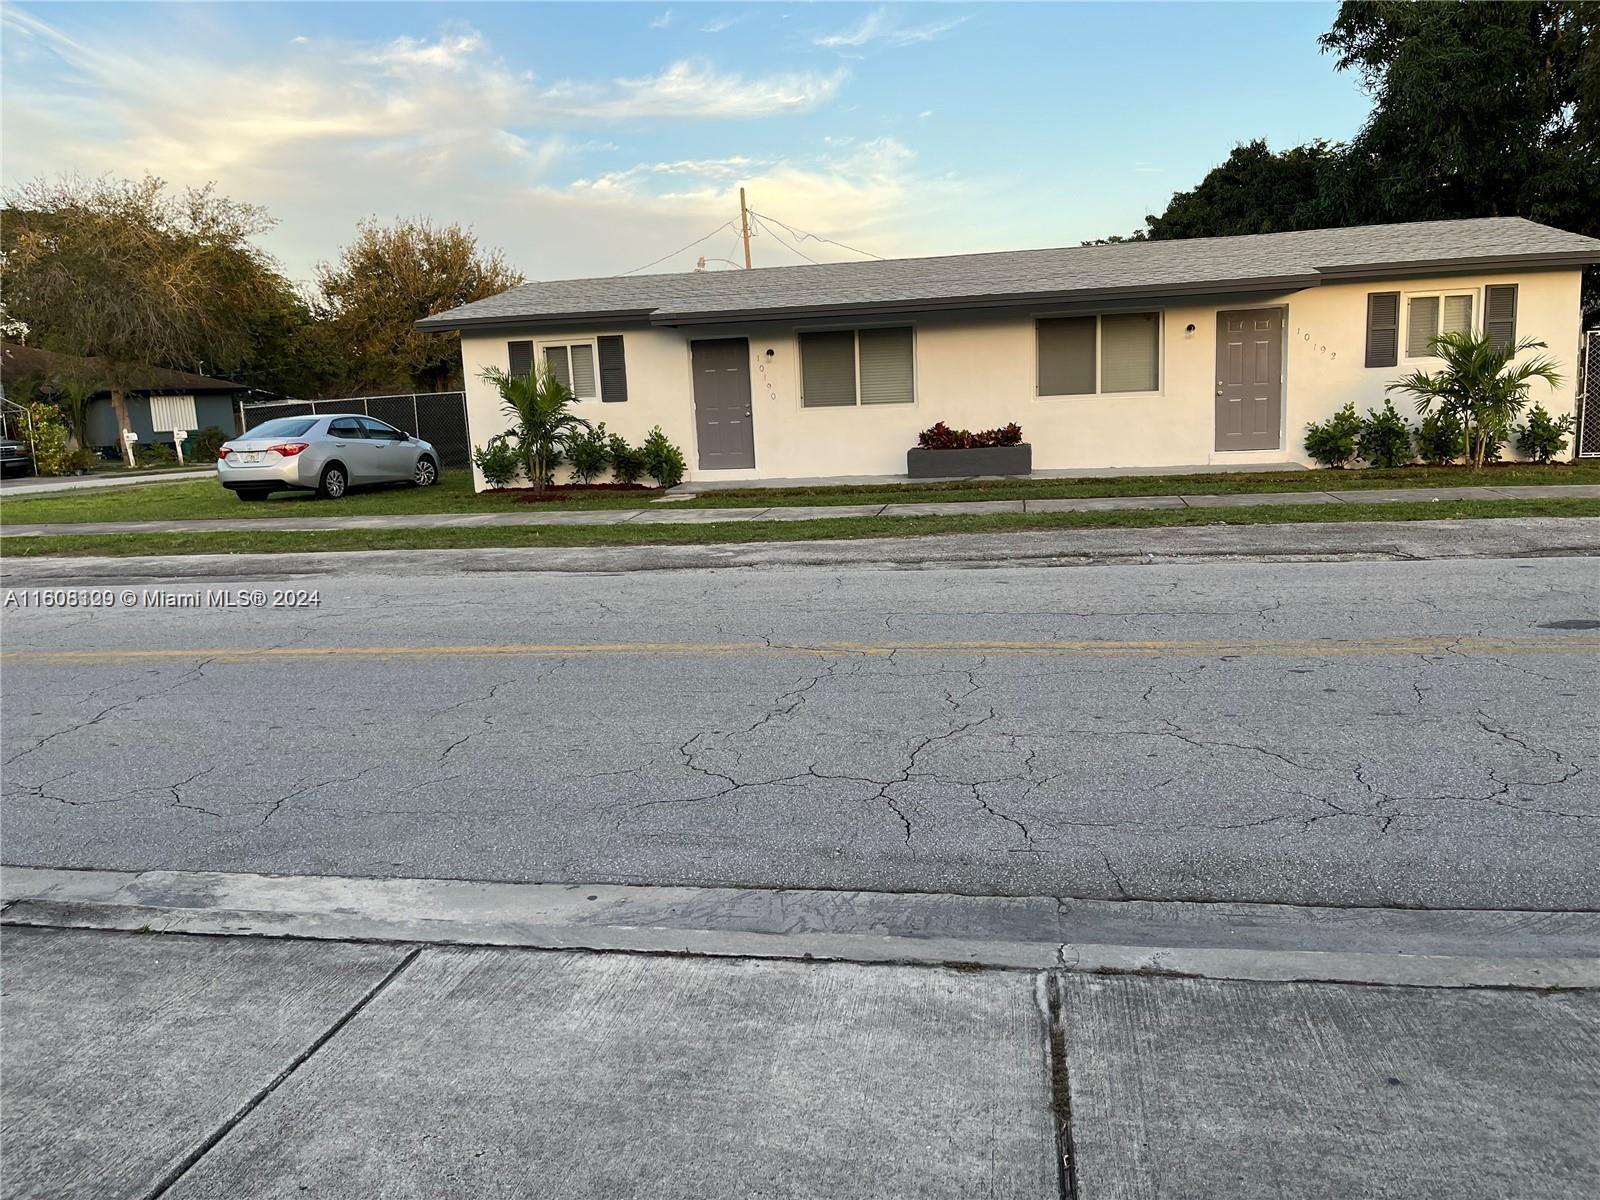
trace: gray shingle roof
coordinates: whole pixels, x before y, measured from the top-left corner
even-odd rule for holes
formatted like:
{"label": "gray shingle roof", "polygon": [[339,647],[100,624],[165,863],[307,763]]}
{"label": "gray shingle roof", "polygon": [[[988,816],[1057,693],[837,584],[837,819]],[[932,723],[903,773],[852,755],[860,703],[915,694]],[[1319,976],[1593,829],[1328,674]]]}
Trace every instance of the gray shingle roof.
{"label": "gray shingle roof", "polygon": [[426,318],[418,328],[440,330],[466,326],[569,321],[578,318],[645,318],[662,325],[880,309],[952,308],[1045,300],[1067,301],[1311,286],[1340,277],[1378,277],[1452,267],[1583,265],[1600,261],[1600,241],[1517,218],[1484,218],[1239,236],[784,267],[536,282]]}

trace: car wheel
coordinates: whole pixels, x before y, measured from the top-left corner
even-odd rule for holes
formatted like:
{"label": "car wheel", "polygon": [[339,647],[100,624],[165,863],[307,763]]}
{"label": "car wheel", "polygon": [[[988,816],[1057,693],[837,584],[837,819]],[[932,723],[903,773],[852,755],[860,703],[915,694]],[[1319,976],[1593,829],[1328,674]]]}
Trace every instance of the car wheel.
{"label": "car wheel", "polygon": [[433,459],[424,455],[418,459],[415,469],[413,479],[414,484],[419,487],[431,486],[438,481],[438,469]]}
{"label": "car wheel", "polygon": [[317,493],[322,499],[339,499],[345,494],[348,484],[345,470],[341,464],[331,464],[324,468],[320,478]]}
{"label": "car wheel", "polygon": [[241,489],[236,492],[239,499],[246,502],[266,500],[270,493],[267,489]]}

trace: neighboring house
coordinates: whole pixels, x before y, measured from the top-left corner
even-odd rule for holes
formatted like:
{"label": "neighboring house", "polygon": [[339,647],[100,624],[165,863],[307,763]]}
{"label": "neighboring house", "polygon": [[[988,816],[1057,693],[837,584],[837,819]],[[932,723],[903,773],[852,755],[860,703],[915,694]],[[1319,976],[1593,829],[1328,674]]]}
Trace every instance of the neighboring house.
{"label": "neighboring house", "polygon": [[[185,429],[192,435],[215,425],[230,436],[237,432],[236,404],[251,392],[246,385],[214,377],[158,368],[145,368],[142,385],[124,393],[129,422],[141,445],[156,441],[173,443],[172,428]],[[0,343],[0,380],[8,389],[17,381],[31,376],[44,382],[46,392],[50,378],[68,374],[96,378],[95,359],[52,353],[36,347]],[[119,430],[108,390],[96,391],[89,404],[87,428],[89,445],[114,458],[119,456]]]}
{"label": "neighboring house", "polygon": [[636,441],[657,423],[686,450],[690,480],[900,474],[918,432],[938,421],[973,429],[1020,423],[1038,469],[1304,463],[1303,428],[1353,401],[1359,409],[1382,405],[1386,385],[1410,369],[1437,367],[1427,342],[1440,331],[1471,328],[1499,340],[1528,336],[1546,342],[1564,377],[1557,389],[1536,381],[1533,396],[1555,414],[1573,411],[1582,267],[1600,261],[1600,242],[1513,217],[837,264],[531,283],[420,321],[422,330],[460,330],[472,440],[479,445],[508,426],[495,390],[478,377],[485,366],[526,373],[537,358],[574,389],[578,413]]}

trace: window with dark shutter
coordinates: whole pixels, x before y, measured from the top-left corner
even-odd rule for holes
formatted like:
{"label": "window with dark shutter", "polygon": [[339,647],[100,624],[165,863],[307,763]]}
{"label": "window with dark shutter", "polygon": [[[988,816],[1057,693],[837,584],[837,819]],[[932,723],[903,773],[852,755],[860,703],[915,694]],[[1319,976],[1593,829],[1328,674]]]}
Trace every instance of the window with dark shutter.
{"label": "window with dark shutter", "polygon": [[1365,367],[1394,367],[1398,363],[1399,334],[1400,292],[1385,292],[1368,294],[1367,329]]}
{"label": "window with dark shutter", "polygon": [[1517,284],[1491,285],[1485,288],[1485,333],[1491,345],[1497,349],[1514,344],[1516,337]]}
{"label": "window with dark shutter", "polygon": [[597,338],[601,393],[601,401],[609,403],[626,402],[628,398],[623,339],[621,335],[610,335]]}
{"label": "window with dark shutter", "polygon": [[512,378],[526,378],[533,373],[533,342],[529,341],[508,342],[509,373]]}
{"label": "window with dark shutter", "polygon": [[1042,396],[1093,394],[1096,390],[1096,316],[1040,319],[1036,323],[1037,393]]}
{"label": "window with dark shutter", "polygon": [[800,335],[800,351],[802,374],[802,406],[809,407],[855,406],[857,402],[856,383],[855,334],[852,330],[835,332],[807,332]]}

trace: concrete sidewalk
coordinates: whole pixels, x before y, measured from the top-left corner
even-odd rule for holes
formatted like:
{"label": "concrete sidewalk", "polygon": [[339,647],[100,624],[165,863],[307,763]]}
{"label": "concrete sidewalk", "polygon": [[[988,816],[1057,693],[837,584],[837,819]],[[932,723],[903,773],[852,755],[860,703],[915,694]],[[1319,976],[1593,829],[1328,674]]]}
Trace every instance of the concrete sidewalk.
{"label": "concrete sidewalk", "polygon": [[[531,512],[409,514],[332,516],[311,514],[280,517],[5,525],[6,536],[38,536],[139,533],[417,529],[593,525],[702,524],[767,521],[789,522],[846,518],[943,516],[1064,512],[1250,508],[1263,506],[1445,502],[1467,500],[1544,499],[1600,499],[1600,484],[1376,489],[1199,495],[1017,499],[985,501],[775,507],[608,509]],[[303,506],[322,514],[327,506]]]}
{"label": "concrete sidewalk", "polygon": [[0,482],[0,497],[35,495],[123,486],[173,482],[215,477],[215,468],[209,466],[196,469],[137,473],[133,472],[97,474],[82,476],[46,477],[29,476]]}
{"label": "concrete sidewalk", "polygon": [[[933,957],[958,941],[1107,936],[1175,950],[1247,944],[1258,957],[1364,951],[1384,959],[1595,956],[1594,915],[1262,909],[799,892],[712,897],[697,889],[498,887],[468,883],[6,870],[3,1137],[6,1194],[207,1199],[310,1196],[888,1200],[904,1198],[1351,1197],[1579,1200],[1600,1170],[1593,1120],[1600,1098],[1600,990],[1247,981],[1203,976],[1223,960],[1152,957],[1141,967],[1087,969],[1088,958],[1024,970],[942,965]],[[619,931],[733,939],[689,953],[617,953],[472,944],[493,924],[502,942],[536,916],[543,936],[574,947]],[[802,957],[807,935],[844,938],[823,948],[835,962]],[[882,962],[889,943],[925,949],[907,962]],[[792,957],[772,943],[796,937]]]}

